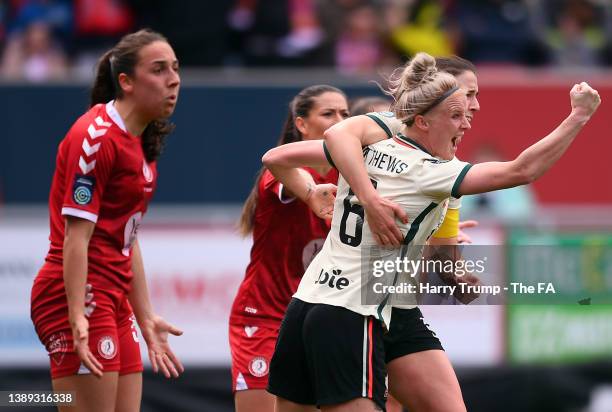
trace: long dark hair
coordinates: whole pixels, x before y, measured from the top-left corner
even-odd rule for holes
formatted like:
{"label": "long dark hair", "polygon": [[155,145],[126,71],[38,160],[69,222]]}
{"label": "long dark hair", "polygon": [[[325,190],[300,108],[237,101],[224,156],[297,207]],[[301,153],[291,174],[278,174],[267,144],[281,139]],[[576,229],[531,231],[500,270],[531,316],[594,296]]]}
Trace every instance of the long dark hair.
{"label": "long dark hair", "polygon": [[436,65],[438,70],[449,73],[456,77],[467,71],[471,71],[475,74],[477,73],[475,65],[470,61],[459,56],[453,55],[454,56],[442,57],[436,57]]}
{"label": "long dark hair", "polygon": [[[345,96],[343,92],[337,88],[327,85],[315,85],[306,88],[299,92],[292,100],[289,105],[288,114],[283,127],[277,146],[303,140],[302,135],[295,125],[295,119],[298,117],[306,118],[314,105],[316,98],[324,93],[329,92],[338,93]],[[252,233],[255,211],[259,195],[259,183],[266,167],[262,167],[256,176],[255,183],[243,207],[241,216],[239,222],[239,231],[244,237]]]}
{"label": "long dark hair", "polygon": [[[118,81],[119,74],[124,73],[133,77],[135,67],[138,62],[138,52],[147,45],[157,41],[169,42],[163,35],[148,29],[144,29],[137,32],[126,35],[111,49],[106,52],[100,59],[97,65],[95,78],[90,97],[90,107],[100,103],[106,103],[111,100],[123,98],[123,93]],[[161,154],[167,135],[173,131],[175,126],[166,119],[158,119],[149,123],[143,132],[141,138],[143,151],[147,162],[155,161]]]}

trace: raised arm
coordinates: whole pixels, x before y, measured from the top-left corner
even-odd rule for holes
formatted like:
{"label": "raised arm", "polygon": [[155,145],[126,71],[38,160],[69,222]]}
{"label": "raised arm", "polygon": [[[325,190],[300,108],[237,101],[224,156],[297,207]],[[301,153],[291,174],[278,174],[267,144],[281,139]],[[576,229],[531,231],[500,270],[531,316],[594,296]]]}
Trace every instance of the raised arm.
{"label": "raised arm", "polygon": [[480,193],[513,187],[530,183],[542,176],[563,154],[597,109],[601,101],[598,92],[584,82],[574,86],[570,92],[571,106],[571,113],[555,130],[522,152],[516,159],[506,162],[487,162],[474,165],[468,172],[459,187],[459,194],[464,195]]}

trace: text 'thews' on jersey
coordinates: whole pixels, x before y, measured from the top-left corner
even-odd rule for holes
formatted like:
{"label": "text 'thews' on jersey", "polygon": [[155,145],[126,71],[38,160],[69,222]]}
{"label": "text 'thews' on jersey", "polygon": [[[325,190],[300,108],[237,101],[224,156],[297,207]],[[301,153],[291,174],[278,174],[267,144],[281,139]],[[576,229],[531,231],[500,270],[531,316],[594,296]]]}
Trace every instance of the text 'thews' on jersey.
{"label": "text 'thews' on jersey", "polygon": [[[404,208],[409,218],[408,224],[399,224],[404,237],[404,246],[423,246],[443,220],[451,198],[459,198],[457,189],[471,165],[455,158],[449,161],[440,160],[429,153],[416,142],[398,132],[392,137],[363,148],[364,161],[369,176],[381,197],[393,200]],[[362,298],[362,258],[377,246],[371,232],[362,207],[344,178],[340,175],[331,229],[322,249],[308,268],[294,296],[306,302],[330,304],[343,307],[361,314],[376,316],[389,328],[391,308],[388,298],[376,305],[364,305]],[[389,122],[398,120],[385,113],[370,113],[369,117],[373,118],[390,135]],[[422,247],[406,247],[408,260],[417,260],[421,258]],[[410,282],[414,283],[415,279],[400,273],[397,282]],[[399,255],[397,250],[388,253]]]}

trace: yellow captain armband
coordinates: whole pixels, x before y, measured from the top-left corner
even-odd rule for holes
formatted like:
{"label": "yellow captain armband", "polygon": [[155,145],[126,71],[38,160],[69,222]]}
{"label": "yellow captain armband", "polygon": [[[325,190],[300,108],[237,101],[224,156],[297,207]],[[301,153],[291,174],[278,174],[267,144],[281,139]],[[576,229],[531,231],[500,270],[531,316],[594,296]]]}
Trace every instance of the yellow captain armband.
{"label": "yellow captain armband", "polygon": [[443,222],[438,229],[433,235],[433,237],[438,238],[450,238],[458,236],[459,230],[459,209],[448,209],[445,218]]}

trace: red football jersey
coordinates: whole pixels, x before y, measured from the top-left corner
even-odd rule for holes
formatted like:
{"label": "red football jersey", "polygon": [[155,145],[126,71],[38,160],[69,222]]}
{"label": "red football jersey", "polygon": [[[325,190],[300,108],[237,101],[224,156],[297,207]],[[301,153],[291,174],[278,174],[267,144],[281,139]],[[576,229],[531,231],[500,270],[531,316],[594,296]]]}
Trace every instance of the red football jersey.
{"label": "red football jersey", "polygon": [[[318,218],[307,205],[298,199],[283,200],[282,186],[267,169],[259,182],[259,196],[254,219],[253,242],[250,262],[247,268],[245,277],[239,289],[232,308],[230,323],[251,325],[266,324],[272,327],[279,327],[291,298],[296,291],[303,274],[313,258],[319,252],[330,229],[329,222]],[[333,169],[325,176],[320,176],[314,169],[304,168],[310,173],[317,184],[328,183],[337,184],[338,176],[337,170]]]}
{"label": "red football jersey", "polygon": [[157,172],[155,162],[147,163],[142,149],[140,137],[132,135],[128,132],[112,101],[107,104],[99,104],[93,107],[76,121],[59,146],[49,200],[50,224],[50,248],[45,263],[38,276],[51,277],[62,277],[62,269],[65,216],[72,216],[88,220],[96,224],[89,243],[88,256],[88,282],[102,287],[119,288],[125,292],[129,292],[131,277],[131,247],[134,243],[140,222],[155,189]]}

